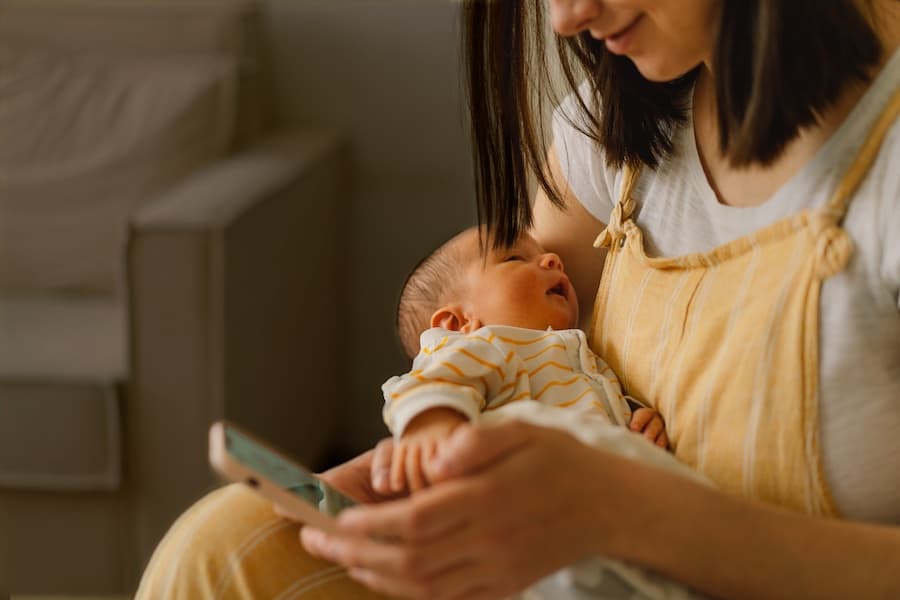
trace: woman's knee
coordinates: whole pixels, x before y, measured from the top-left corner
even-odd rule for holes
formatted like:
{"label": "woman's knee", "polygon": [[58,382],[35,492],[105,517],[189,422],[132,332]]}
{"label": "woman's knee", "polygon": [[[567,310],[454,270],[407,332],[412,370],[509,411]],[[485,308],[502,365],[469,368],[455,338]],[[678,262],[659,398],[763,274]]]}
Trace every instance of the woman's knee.
{"label": "woman's knee", "polygon": [[345,570],[310,556],[302,549],[298,539],[299,525],[277,516],[268,502],[242,485],[231,485],[215,491],[200,500],[175,523],[157,548],[144,574],[137,596],[139,600],[162,598],[169,600],[215,598],[231,599],[262,598],[295,598],[315,589],[317,597],[367,597],[367,592],[348,579]]}

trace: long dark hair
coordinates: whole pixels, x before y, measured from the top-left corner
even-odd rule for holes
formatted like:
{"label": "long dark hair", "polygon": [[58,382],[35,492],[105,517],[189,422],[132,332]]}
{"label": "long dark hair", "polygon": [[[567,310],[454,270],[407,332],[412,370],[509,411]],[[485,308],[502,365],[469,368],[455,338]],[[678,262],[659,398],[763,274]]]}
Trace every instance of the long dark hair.
{"label": "long dark hair", "polygon": [[[883,49],[858,0],[721,0],[713,59],[721,150],[735,166],[772,163],[802,128],[814,124],[819,115],[834,103],[850,81],[866,81],[871,67],[879,61]],[[544,168],[547,147],[541,103],[553,99],[545,45],[543,2],[539,0],[465,0],[463,50],[467,67],[467,88],[471,125],[479,222],[490,232],[494,247],[510,246],[532,223],[529,193],[530,176],[559,207],[563,200]],[[586,32],[570,38],[557,38],[557,47],[566,93],[575,93],[582,77],[586,76],[593,101],[584,101],[578,94],[579,116],[569,120],[602,148],[609,166],[644,164],[653,168],[672,151],[672,133],[684,120],[697,68],[672,82],[651,82],[642,76],[629,58],[614,55]]]}

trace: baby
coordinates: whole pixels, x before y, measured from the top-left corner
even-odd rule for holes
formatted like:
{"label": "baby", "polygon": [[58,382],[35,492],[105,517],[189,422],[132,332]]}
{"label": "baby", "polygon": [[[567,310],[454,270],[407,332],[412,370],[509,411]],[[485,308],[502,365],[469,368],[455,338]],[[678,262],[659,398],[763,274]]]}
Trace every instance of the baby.
{"label": "baby", "polygon": [[[460,233],[421,262],[406,281],[398,308],[398,331],[406,353],[414,360],[411,372],[384,383],[384,417],[395,438],[390,480],[393,492],[415,491],[430,484],[422,466],[437,452],[438,444],[462,423],[517,419],[566,430],[584,443],[684,476],[704,480],[663,449],[669,445],[661,416],[624,395],[612,370],[588,348],[584,333],[574,328],[578,321],[578,302],[559,256],[545,251],[530,235],[522,236],[510,249],[482,252],[477,228]],[[607,598],[694,600],[699,597],[685,587],[643,569],[598,557],[588,557],[546,578],[516,598],[520,600]],[[652,444],[631,432],[641,432]]]}
{"label": "baby", "polygon": [[398,311],[398,331],[405,350],[414,361],[410,373],[389,379],[383,386],[385,421],[395,438],[390,480],[392,491],[417,490],[429,485],[422,465],[436,452],[438,443],[462,423],[478,421],[504,412],[522,414],[522,409],[540,403],[540,411],[575,411],[578,423],[624,425],[665,449],[669,443],[659,413],[625,397],[612,370],[589,349],[583,332],[575,328],[578,321],[578,300],[558,255],[545,251],[532,236],[524,235],[509,249],[482,251],[477,228],[470,228],[454,237],[421,262],[408,279],[402,291]]}

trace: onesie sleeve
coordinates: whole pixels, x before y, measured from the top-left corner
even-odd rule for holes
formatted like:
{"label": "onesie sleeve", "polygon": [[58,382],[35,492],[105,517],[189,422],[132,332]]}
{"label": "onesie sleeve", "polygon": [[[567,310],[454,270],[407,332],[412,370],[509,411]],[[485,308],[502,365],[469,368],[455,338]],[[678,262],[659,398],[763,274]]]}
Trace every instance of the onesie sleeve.
{"label": "onesie sleeve", "polygon": [[395,438],[399,438],[411,420],[429,408],[444,407],[456,409],[471,421],[477,421],[489,398],[493,401],[510,392],[515,382],[515,372],[501,349],[493,343],[494,339],[489,331],[479,330],[471,334],[461,334],[440,329],[432,329],[422,334],[420,354],[415,358],[411,372],[390,379],[382,386],[385,402],[383,413],[384,421]]}
{"label": "onesie sleeve", "polygon": [[608,223],[614,204],[614,189],[617,171],[607,167],[604,153],[594,141],[583,132],[589,127],[581,113],[578,96],[584,99],[586,106],[591,107],[593,101],[590,97],[590,88],[587,80],[579,87],[578,95],[574,93],[565,98],[555,110],[552,119],[553,142],[563,175],[570,189],[589,213],[604,223]]}

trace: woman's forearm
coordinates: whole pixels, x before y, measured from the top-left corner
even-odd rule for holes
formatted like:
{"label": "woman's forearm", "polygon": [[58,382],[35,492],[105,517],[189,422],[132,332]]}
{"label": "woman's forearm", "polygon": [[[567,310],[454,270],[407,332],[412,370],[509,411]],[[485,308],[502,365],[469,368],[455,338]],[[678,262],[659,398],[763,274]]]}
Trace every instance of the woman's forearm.
{"label": "woman's forearm", "polygon": [[730,496],[667,473],[636,468],[630,473],[633,485],[648,484],[652,493],[639,494],[647,500],[631,510],[627,520],[636,526],[630,535],[621,536],[613,552],[623,558],[649,567],[714,596],[726,598],[900,598],[900,528],[888,526],[812,518]]}

